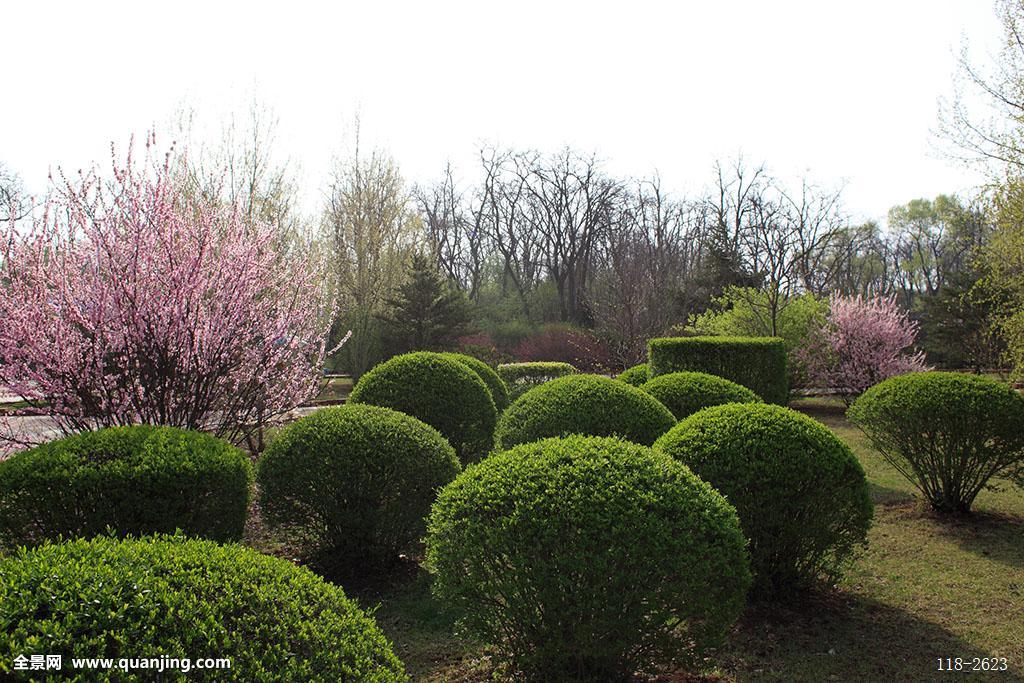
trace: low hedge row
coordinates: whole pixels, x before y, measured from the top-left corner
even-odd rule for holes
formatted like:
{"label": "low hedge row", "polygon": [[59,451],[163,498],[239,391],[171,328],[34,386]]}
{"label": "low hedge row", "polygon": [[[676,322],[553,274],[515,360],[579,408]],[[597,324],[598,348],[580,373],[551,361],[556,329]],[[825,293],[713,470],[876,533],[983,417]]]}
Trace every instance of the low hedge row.
{"label": "low hedge row", "polygon": [[11,455],[0,463],[0,541],[8,547],[36,544],[50,538],[99,535],[109,528],[123,535],[182,531],[187,534],[224,541],[240,539],[245,525],[253,475],[249,459],[244,453],[225,442],[205,434],[168,427],[138,426],[108,428],[79,434]]}
{"label": "low hedge row", "polygon": [[513,401],[530,389],[557,378],[578,373],[577,369],[569,363],[561,362],[519,362],[499,365],[497,371],[499,375],[507,385],[510,400]]}
{"label": "low hedge row", "polygon": [[786,368],[787,355],[784,340],[777,338],[713,337],[652,338],[648,343],[649,361],[649,370],[651,378],[664,374],[683,371],[703,372],[725,378],[751,389],[767,403],[786,405],[788,398],[788,384]]}

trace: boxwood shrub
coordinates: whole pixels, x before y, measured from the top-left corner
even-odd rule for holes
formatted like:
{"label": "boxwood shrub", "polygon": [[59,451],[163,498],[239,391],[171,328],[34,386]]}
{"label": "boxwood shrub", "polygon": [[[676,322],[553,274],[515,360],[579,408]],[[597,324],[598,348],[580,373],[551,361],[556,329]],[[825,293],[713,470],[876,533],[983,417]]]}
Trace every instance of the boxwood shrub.
{"label": "boxwood shrub", "polygon": [[508,390],[504,382],[495,370],[491,366],[479,359],[469,355],[451,352],[447,352],[442,355],[462,363],[474,372],[484,381],[491,393],[496,409],[499,413],[505,409],[509,403]]}
{"label": "boxwood shrub", "polygon": [[776,338],[719,337],[680,337],[652,339],[648,342],[649,360],[649,370],[651,377],[681,371],[692,371],[703,372],[725,378],[751,389],[766,402],[785,406],[788,400],[787,353],[784,340]]}
{"label": "boxwood shrub", "polygon": [[[0,562],[0,671],[11,676],[16,655],[61,654],[66,670],[72,657],[121,659],[165,656],[169,658],[230,658],[230,669],[189,671],[188,677],[206,680],[256,681],[393,682],[405,680],[403,668],[380,629],[342,591],[302,567],[231,544],[222,546],[210,541],[161,536],[122,541],[103,536],[21,550]],[[114,673],[115,680],[154,680],[156,672]]]}
{"label": "boxwood shrub", "polygon": [[400,411],[417,418],[437,429],[449,441],[464,464],[478,459],[492,449],[497,413],[491,394],[483,380],[464,364],[437,353],[415,352],[397,356],[373,368],[361,377],[349,397],[349,402],[375,405]]}
{"label": "boxwood shrub", "polygon": [[762,400],[750,389],[720,377],[698,372],[676,372],[657,376],[643,384],[640,388],[650,394],[669,409],[678,421],[704,408],[729,403],[758,403]]}
{"label": "boxwood shrub", "polygon": [[466,628],[485,642],[495,644],[516,670],[532,680],[623,680],[639,668],[688,660],[720,641],[743,607],[750,578],[745,543],[734,510],[722,496],[680,464],[645,447],[614,438],[576,436],[540,441],[495,454],[465,471],[441,492],[429,519],[427,567],[435,574],[434,591],[459,614]]}
{"label": "boxwood shrub", "polygon": [[642,363],[633,366],[627,369],[618,375],[617,379],[631,385],[639,387],[649,380],[649,371],[647,363]]}
{"label": "boxwood shrub", "polygon": [[461,469],[453,448],[435,429],[410,416],[385,408],[366,405],[348,405],[341,407],[323,409],[284,428],[261,457],[257,471],[262,511],[270,523],[298,529],[315,543],[315,550],[332,554],[341,565],[363,566],[387,562],[424,536],[425,520],[439,488],[452,480]]}
{"label": "boxwood shrub", "polygon": [[247,514],[253,471],[247,455],[229,444],[206,434],[165,427],[140,425],[102,429],[75,435],[14,454],[0,462],[0,538],[5,546],[30,545],[61,536],[91,536],[110,528],[122,535],[182,531],[186,534],[224,541],[241,538]]}
{"label": "boxwood shrub", "polygon": [[865,432],[873,444],[892,465],[920,490],[934,509],[944,512],[968,512],[976,496],[995,476],[1012,474],[1024,467],[1024,396],[1006,385],[982,376],[945,372],[924,372],[893,377],[875,385],[858,398],[848,411],[849,418]]}
{"label": "boxwood shrub", "polygon": [[498,365],[498,373],[508,387],[510,401],[514,401],[525,392],[544,383],[556,378],[577,373],[577,369],[572,365],[564,362],[521,362]]}
{"label": "boxwood shrub", "polygon": [[512,403],[500,419],[496,433],[499,447],[505,448],[546,438],[575,434],[599,436],[619,436],[635,443],[649,446],[676,423],[669,410],[650,395],[625,383],[598,375],[573,375],[556,379],[530,390]]}
{"label": "boxwood shrub", "polygon": [[705,409],[685,419],[655,443],[655,448],[688,465],[693,472],[720,491],[736,507],[743,530],[750,542],[755,594],[761,597],[773,597],[810,587],[819,580],[835,581],[856,549],[863,545],[874,512],[864,471],[850,449],[825,426],[805,415],[781,406],[748,403],[723,405]]}

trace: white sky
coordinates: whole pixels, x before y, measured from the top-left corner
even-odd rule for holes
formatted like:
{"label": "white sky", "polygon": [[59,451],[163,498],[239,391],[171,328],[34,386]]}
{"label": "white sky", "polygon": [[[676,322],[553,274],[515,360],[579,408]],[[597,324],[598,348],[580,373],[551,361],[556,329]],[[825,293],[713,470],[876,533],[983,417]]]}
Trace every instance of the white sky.
{"label": "white sky", "polygon": [[857,218],[882,218],[890,206],[918,197],[969,190],[979,176],[935,152],[938,97],[951,95],[956,56],[965,35],[982,62],[997,49],[999,32],[992,5],[986,0],[771,1],[583,2],[546,1],[262,3],[193,2],[65,3],[19,0],[0,7],[0,38],[6,63],[0,118],[0,160],[20,174],[31,192],[43,190],[49,167],[72,169],[109,159],[109,144],[164,124],[185,100],[212,122],[231,108],[243,110],[254,93],[280,116],[280,149],[299,164],[310,201],[319,196],[332,155],[341,149],[356,111],[360,112],[364,140],[390,150],[409,181],[432,181],[449,159],[471,178],[476,148],[483,142],[552,150],[567,144],[605,158],[612,172],[639,175],[659,170],[667,188],[696,193],[710,180],[712,160],[742,153],[749,161],[765,161],[783,179],[803,174],[827,186],[846,181],[845,205]]}

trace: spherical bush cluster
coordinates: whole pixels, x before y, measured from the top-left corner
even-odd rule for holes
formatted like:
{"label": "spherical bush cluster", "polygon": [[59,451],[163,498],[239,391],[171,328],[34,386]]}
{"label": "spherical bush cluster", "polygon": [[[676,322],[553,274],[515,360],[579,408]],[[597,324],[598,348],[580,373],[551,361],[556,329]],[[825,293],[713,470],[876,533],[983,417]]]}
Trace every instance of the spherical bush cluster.
{"label": "spherical bush cluster", "polygon": [[452,444],[463,463],[476,461],[493,448],[494,431],[497,415],[494,402],[485,382],[464,364],[437,353],[415,352],[394,357],[370,370],[359,381],[350,395],[349,402],[375,405],[394,409],[417,418],[437,429]]}
{"label": "spherical bush cluster", "polygon": [[321,410],[284,428],[261,457],[257,477],[261,491],[261,507],[268,521],[291,529],[313,539],[318,551],[331,553],[339,564],[361,566],[389,561],[423,536],[427,514],[439,488],[452,480],[461,469],[453,448],[435,429],[412,417],[389,409],[366,405],[351,405]]}
{"label": "spherical bush cluster", "polygon": [[0,463],[0,540],[9,547],[62,537],[95,535],[109,528],[122,535],[182,531],[186,534],[223,541],[241,538],[247,514],[253,472],[247,455],[225,442],[208,435],[169,427],[139,426],[108,428],[76,435],[16,453]]}
{"label": "spherical bush cluster", "polygon": [[762,404],[730,404],[705,409],[687,418],[658,440],[654,448],[689,466],[693,472],[720,491],[735,506],[750,546],[755,593],[764,598],[811,586],[817,579],[834,580],[854,551],[863,544],[874,511],[863,469],[849,448],[828,429],[811,418],[784,407]]}
{"label": "spherical bush cluster", "polygon": [[447,352],[442,355],[453,360],[463,363],[483,380],[489,389],[498,414],[506,408],[509,402],[508,390],[503,380],[491,366],[477,358],[464,354]]}
{"label": "spherical bush cluster", "polygon": [[618,436],[642,445],[650,445],[676,423],[670,411],[651,396],[636,388],[621,382],[597,375],[574,375],[556,379],[530,390],[515,401],[503,414],[497,429],[497,440],[500,447],[504,448],[545,438],[574,434],[601,436]]}
{"label": "spherical bush cluster", "polygon": [[633,386],[640,387],[650,378],[648,363],[642,363],[633,366],[627,369],[618,375],[617,379]]}
{"label": "spherical bush cluster", "polygon": [[750,389],[720,377],[700,372],[677,372],[657,376],[644,383],[640,388],[654,397],[671,411],[676,419],[680,420],[704,408],[729,403],[758,403],[762,400]]}
{"label": "spherical bush cluster", "polygon": [[109,658],[165,656],[175,658],[229,658],[231,669],[217,670],[217,680],[393,682],[405,681],[404,669],[376,624],[339,589],[289,562],[235,546],[175,537],[158,537],[120,541],[106,536],[22,550],[0,561],[0,624],[0,670],[10,675],[16,655],[43,652],[62,656],[67,667],[72,657]]}
{"label": "spherical bush cluster", "polygon": [[498,644],[517,669],[536,680],[620,680],[641,667],[684,660],[719,642],[742,609],[750,579],[745,544],[735,512],[725,499],[682,465],[649,449],[620,439],[578,436],[540,441],[494,455],[469,468],[441,492],[429,521],[428,563],[435,576],[434,591],[460,614],[467,628],[487,642]]}
{"label": "spherical bush cluster", "polygon": [[875,385],[858,398],[848,411],[850,419],[866,432],[874,445],[892,465],[917,487],[935,509],[945,512],[967,512],[978,494],[993,476],[1018,472],[1024,465],[1024,396],[1005,385],[988,378],[960,373],[926,372],[893,377]]}

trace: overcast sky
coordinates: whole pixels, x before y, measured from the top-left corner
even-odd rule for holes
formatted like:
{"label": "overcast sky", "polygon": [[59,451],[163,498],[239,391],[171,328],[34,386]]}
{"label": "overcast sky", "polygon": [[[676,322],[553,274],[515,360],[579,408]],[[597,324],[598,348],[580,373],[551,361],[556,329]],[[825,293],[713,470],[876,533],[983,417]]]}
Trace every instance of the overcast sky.
{"label": "overcast sky", "polygon": [[698,191],[710,180],[712,161],[742,153],[749,161],[764,161],[783,179],[805,175],[826,186],[846,182],[845,206],[857,218],[882,218],[891,205],[946,192],[966,191],[979,182],[977,174],[942,157],[934,148],[938,97],[950,95],[962,38],[982,60],[997,49],[999,30],[988,0],[789,1],[561,2],[292,2],[51,2],[19,0],[0,9],[6,82],[0,107],[0,161],[19,173],[32,192],[44,190],[49,167],[72,169],[109,158],[109,145],[155,126],[164,131],[175,110],[188,101],[206,121],[216,121],[232,108],[243,110],[254,93],[280,116],[279,149],[299,164],[310,203],[320,195],[332,155],[342,148],[356,111],[360,113],[364,140],[388,149],[411,182],[433,180],[449,159],[469,178],[478,145],[488,143],[552,150],[568,145],[600,155],[615,173],[643,175],[658,169],[666,186],[687,194]]}

